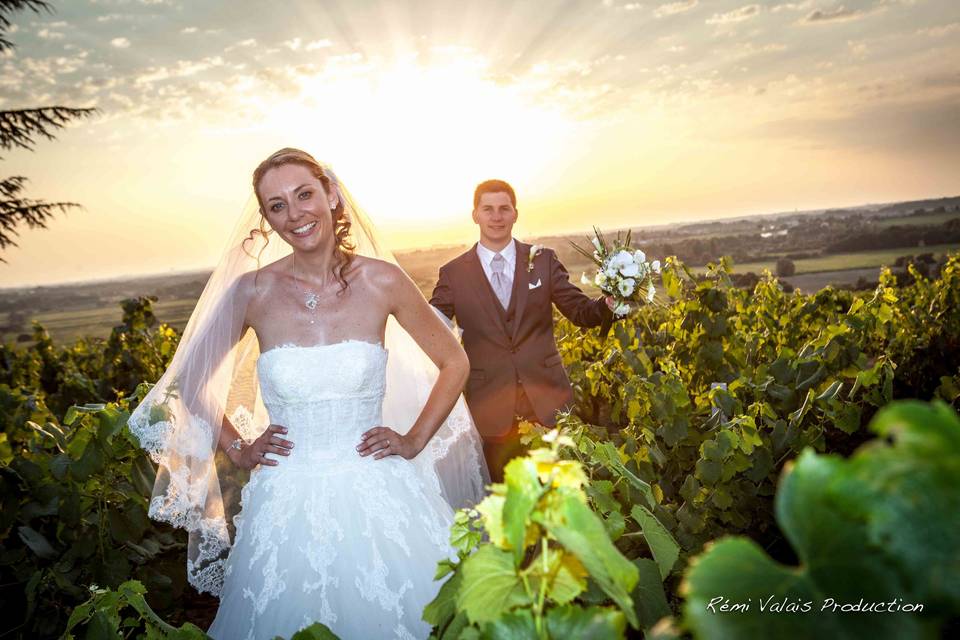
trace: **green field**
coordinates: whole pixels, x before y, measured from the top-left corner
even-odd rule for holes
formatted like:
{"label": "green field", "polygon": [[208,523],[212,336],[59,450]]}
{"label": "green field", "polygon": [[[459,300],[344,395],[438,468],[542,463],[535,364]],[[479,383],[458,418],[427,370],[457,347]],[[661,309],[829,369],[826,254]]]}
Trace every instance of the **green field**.
{"label": "green field", "polygon": [[[794,261],[797,274],[858,269],[870,267],[891,266],[898,257],[906,255],[917,255],[923,253],[931,253],[938,255],[954,252],[960,250],[960,244],[944,244],[921,247],[891,249],[831,255]],[[775,272],[775,261],[734,264],[734,271],[738,273],[753,272],[759,274],[765,269]],[[701,267],[697,271],[704,271]]]}
{"label": "green field", "polygon": [[[114,326],[120,323],[123,311],[118,303],[106,307],[90,309],[38,314],[31,319],[41,323],[58,343],[70,343],[82,337],[107,337]],[[155,303],[153,307],[156,315],[161,321],[183,329],[197,300],[185,300],[168,300]],[[14,341],[18,335],[6,334],[1,337],[5,341]]]}
{"label": "green field", "polygon": [[952,219],[960,217],[960,213],[953,211],[954,212],[932,213],[916,216],[902,216],[891,218],[876,220],[875,225],[880,228],[888,228],[892,226],[904,226],[908,225],[917,226],[929,226],[940,225],[945,223]]}

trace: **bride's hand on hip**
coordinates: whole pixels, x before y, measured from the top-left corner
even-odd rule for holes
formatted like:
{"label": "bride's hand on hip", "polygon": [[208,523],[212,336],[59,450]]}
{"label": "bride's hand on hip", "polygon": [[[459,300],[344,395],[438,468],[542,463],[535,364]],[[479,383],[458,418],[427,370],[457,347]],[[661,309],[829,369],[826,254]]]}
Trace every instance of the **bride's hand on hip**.
{"label": "bride's hand on hip", "polygon": [[410,436],[398,434],[391,428],[381,426],[370,429],[361,435],[361,443],[356,447],[361,457],[373,454],[374,459],[379,459],[392,455],[397,455],[409,460],[417,455],[422,448],[417,445]]}
{"label": "bride's hand on hip", "polygon": [[245,469],[250,470],[260,464],[268,466],[277,466],[280,462],[273,458],[267,458],[266,453],[273,453],[285,456],[289,456],[294,443],[279,436],[279,434],[286,434],[288,429],[279,425],[271,424],[256,440],[241,449],[237,465]]}

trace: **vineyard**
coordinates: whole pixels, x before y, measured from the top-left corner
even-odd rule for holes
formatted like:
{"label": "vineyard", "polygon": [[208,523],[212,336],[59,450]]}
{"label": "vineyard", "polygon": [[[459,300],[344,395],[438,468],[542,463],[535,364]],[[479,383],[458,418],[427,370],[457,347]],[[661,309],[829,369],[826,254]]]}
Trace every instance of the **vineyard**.
{"label": "vineyard", "polygon": [[[561,418],[557,432],[529,422],[521,425],[530,453],[509,463],[504,482],[473,510],[460,511],[450,533],[459,558],[437,567],[444,586],[423,613],[438,638],[834,638],[933,638],[960,633],[960,299],[960,255],[954,254],[934,280],[918,272],[902,287],[887,270],[874,291],[787,292],[770,276],[749,289],[735,287],[727,260],[709,265],[704,275],[668,258],[661,283],[670,305],[645,308],[604,335],[578,329],[558,316],[557,339],[576,395],[576,410]],[[86,338],[69,345],[55,345],[40,324],[33,327],[33,348],[0,346],[0,600],[4,604],[0,638],[203,638],[217,604],[185,584],[186,535],[146,517],[156,469],[126,427],[126,418],[151,381],[158,379],[176,349],[179,331],[158,323],[148,297],[123,302],[123,322],[105,339]],[[295,635],[296,639],[335,637],[319,623]]]}

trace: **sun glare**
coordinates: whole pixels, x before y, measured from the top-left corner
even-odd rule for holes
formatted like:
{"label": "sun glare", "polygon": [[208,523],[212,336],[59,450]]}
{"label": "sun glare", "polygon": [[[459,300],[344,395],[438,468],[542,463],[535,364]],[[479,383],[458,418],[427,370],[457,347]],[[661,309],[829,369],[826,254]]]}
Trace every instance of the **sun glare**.
{"label": "sun glare", "polygon": [[423,65],[412,58],[389,65],[357,67],[352,74],[325,72],[302,77],[299,97],[271,110],[275,119],[269,124],[334,166],[362,204],[386,226],[448,226],[466,218],[474,185],[485,178],[500,177],[512,181],[518,189],[549,169],[557,150],[570,143],[577,126],[574,120],[546,102],[527,84],[490,77],[483,60],[451,56],[448,62]]}

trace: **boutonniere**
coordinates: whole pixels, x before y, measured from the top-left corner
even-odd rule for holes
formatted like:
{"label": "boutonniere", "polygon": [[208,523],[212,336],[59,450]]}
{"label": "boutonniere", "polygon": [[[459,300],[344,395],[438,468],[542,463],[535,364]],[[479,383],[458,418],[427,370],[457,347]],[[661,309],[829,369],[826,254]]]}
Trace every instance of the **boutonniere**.
{"label": "boutonniere", "polygon": [[534,267],[534,260],[536,256],[540,254],[544,247],[543,245],[533,244],[531,248],[529,256],[528,265],[528,273],[533,271]]}

